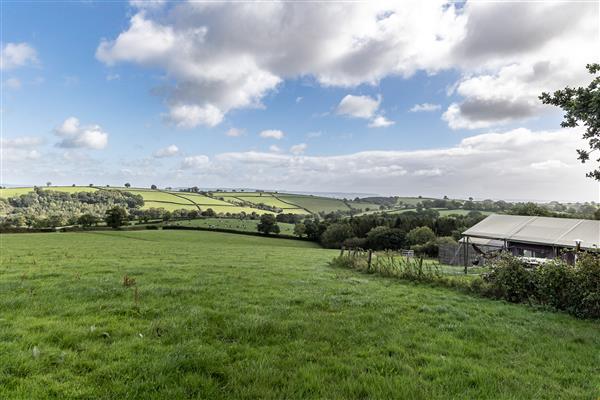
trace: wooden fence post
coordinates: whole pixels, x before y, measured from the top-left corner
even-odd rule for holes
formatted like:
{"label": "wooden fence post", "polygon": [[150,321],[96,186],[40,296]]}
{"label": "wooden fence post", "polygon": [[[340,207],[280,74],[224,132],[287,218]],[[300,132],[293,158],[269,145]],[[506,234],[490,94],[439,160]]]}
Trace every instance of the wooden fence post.
{"label": "wooden fence post", "polygon": [[372,258],[372,251],[370,248],[368,251],[368,270],[371,270]]}
{"label": "wooden fence post", "polygon": [[464,273],[466,276],[467,272],[467,268],[469,259],[468,254],[469,238],[467,235],[465,242],[463,242],[464,248]]}

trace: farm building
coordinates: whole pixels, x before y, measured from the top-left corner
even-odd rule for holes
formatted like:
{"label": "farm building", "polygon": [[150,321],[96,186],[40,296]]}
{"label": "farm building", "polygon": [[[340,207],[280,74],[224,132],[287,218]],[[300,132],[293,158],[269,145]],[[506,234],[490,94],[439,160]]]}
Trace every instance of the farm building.
{"label": "farm building", "polygon": [[[500,215],[494,214],[463,232],[463,249],[474,248],[477,252],[482,246],[506,250],[517,256],[527,258],[533,263],[557,257],[563,257],[569,262],[574,262],[574,255],[572,251],[577,248],[584,250],[598,249],[600,245],[600,221],[593,220],[541,217],[506,215]],[[471,258],[466,250],[463,262],[468,263]]]}

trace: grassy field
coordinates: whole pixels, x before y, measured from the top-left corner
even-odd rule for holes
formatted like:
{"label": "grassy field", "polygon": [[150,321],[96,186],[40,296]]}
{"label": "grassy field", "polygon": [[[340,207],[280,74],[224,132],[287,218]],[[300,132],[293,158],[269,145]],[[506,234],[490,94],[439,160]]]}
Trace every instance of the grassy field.
{"label": "grassy field", "polygon": [[[68,186],[51,186],[49,187],[42,187],[43,189],[47,189],[65,192],[69,193],[82,192],[90,192],[98,190],[98,189],[94,187],[84,186],[74,186],[76,187]],[[33,187],[22,187],[18,188],[8,188],[0,189],[0,197],[5,198],[13,197],[18,196],[29,193],[33,191]]]}
{"label": "grassy field", "polygon": [[[203,227],[207,228],[211,227],[236,230],[244,232],[257,232],[256,228],[259,221],[257,220],[247,220],[220,218],[205,218],[201,219],[197,219],[185,221],[178,221],[169,225],[194,226]],[[284,223],[278,222],[278,226],[280,227],[280,234],[293,235],[294,224]]]}
{"label": "grassy field", "polygon": [[299,208],[303,208],[313,213],[326,212],[334,212],[340,210],[347,211],[351,209],[341,200],[339,199],[303,195],[285,194],[279,194],[276,196],[284,201],[297,205]]}
{"label": "grassy field", "polygon": [[[250,399],[315,398],[375,398],[446,399],[450,398],[547,399],[596,399],[600,393],[599,322],[577,320],[567,315],[538,311],[528,307],[471,297],[451,290],[411,284],[327,266],[337,251],[319,249],[313,243],[197,231],[139,231],[0,235],[0,399],[60,398],[139,399],[164,398]],[[124,274],[136,279],[136,289],[122,285]]]}

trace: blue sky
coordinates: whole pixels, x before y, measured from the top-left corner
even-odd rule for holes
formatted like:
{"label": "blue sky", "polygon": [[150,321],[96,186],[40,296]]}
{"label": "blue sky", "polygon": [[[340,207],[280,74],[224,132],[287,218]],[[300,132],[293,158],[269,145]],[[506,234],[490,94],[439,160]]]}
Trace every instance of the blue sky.
{"label": "blue sky", "polygon": [[[2,2],[2,180],[4,184],[40,184],[49,180],[57,184],[117,184],[218,187],[253,187],[284,190],[365,192],[369,193],[517,199],[599,200],[598,185],[583,176],[587,168],[576,161],[575,149],[586,145],[579,140],[581,131],[560,130],[560,111],[540,105],[536,98],[540,91],[586,83],[585,65],[597,44],[598,28],[593,16],[598,14],[597,3],[467,3],[460,8],[437,2],[376,3],[308,4],[277,3],[97,2]],[[510,18],[517,13],[523,19],[515,22]],[[568,190],[556,192],[557,183]]]}

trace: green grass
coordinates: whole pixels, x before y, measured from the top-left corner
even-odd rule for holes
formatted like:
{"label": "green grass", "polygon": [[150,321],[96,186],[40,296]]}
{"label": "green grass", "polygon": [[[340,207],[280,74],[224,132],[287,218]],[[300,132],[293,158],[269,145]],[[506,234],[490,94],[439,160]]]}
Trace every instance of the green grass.
{"label": "green grass", "polygon": [[[203,227],[207,228],[211,227],[236,230],[244,232],[257,232],[256,228],[259,221],[257,220],[246,220],[222,218],[205,218],[201,219],[197,219],[186,221],[178,221],[170,225],[192,226]],[[280,234],[293,235],[294,224],[284,223],[278,222],[278,226],[280,227]]]}
{"label": "green grass", "polygon": [[[90,192],[98,190],[98,188],[86,186],[74,186],[76,187],[68,186],[51,186],[49,187],[41,187],[44,189],[52,190],[70,193],[81,192]],[[8,198],[18,196],[32,192],[34,190],[33,187],[21,187],[19,188],[10,188],[0,189],[0,198]]]}
{"label": "green grass", "polygon": [[333,212],[341,210],[346,211],[351,210],[342,200],[338,199],[304,195],[286,194],[277,194],[277,197],[285,201],[296,205],[301,208],[303,208],[313,213],[327,212]]}
{"label": "green grass", "polygon": [[[406,283],[327,266],[327,262],[337,253],[306,242],[197,231],[156,231],[71,233],[0,235],[0,399],[60,398],[135,399],[166,398],[170,399],[395,398],[419,399],[478,398],[519,399],[597,399],[600,389],[599,322],[578,320],[565,314],[538,311],[525,306],[471,297],[451,290]],[[138,303],[134,301],[134,289],[122,285],[125,273],[137,281]]]}

